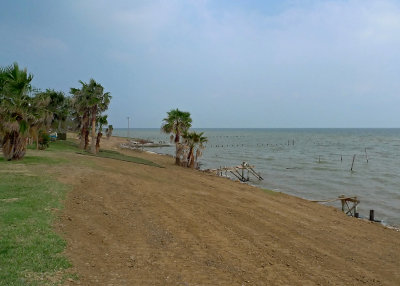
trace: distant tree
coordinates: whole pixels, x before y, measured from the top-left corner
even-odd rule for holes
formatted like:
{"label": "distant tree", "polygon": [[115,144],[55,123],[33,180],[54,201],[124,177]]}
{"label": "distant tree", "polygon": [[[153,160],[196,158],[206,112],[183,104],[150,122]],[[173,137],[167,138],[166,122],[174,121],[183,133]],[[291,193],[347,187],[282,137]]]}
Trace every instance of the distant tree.
{"label": "distant tree", "polygon": [[177,109],[173,109],[167,112],[167,117],[163,119],[163,121],[161,129],[164,133],[171,134],[171,141],[174,141],[176,148],[176,164],[180,166],[180,154],[183,148],[179,145],[180,143],[181,135],[186,132],[191,126],[192,120],[189,112],[184,112]]}
{"label": "distant tree", "polygon": [[108,125],[108,129],[107,127],[106,132],[107,139],[109,139],[112,135],[113,129],[113,125]]}
{"label": "distant tree", "polygon": [[31,100],[30,107],[30,112],[31,116],[28,118],[29,128],[30,126],[29,132],[30,136],[35,138],[36,144],[36,149],[39,149],[39,140],[40,134],[47,134],[54,116],[53,112],[50,110],[49,105],[51,101],[50,95],[46,93],[42,93],[38,92]]}
{"label": "distant tree", "polygon": [[89,83],[80,82],[82,86],[81,89],[71,88],[70,92],[73,96],[73,114],[79,123],[80,133],[80,147],[83,149],[87,149],[89,140],[89,132],[91,128],[91,147],[90,151],[96,155],[96,126],[97,120],[101,117],[103,112],[107,110],[111,99],[111,96],[109,92],[104,92],[104,87],[93,79],[90,79]]}
{"label": "distant tree", "polygon": [[84,88],[86,84],[82,81],[79,81],[82,86],[80,89],[74,88],[69,89],[72,96],[72,116],[76,123],[78,130],[79,128],[80,142],[79,147],[82,149],[86,149],[88,145],[89,141],[88,137],[89,133],[90,119],[90,110],[87,108],[89,99],[89,95],[85,92]]}
{"label": "distant tree", "polygon": [[50,89],[46,89],[46,91],[41,93],[48,96],[50,100],[48,106],[48,110],[54,115],[50,124],[52,129],[58,131],[56,132],[61,132],[65,131],[65,127],[67,119],[71,112],[71,99],[64,94],[63,92]]}

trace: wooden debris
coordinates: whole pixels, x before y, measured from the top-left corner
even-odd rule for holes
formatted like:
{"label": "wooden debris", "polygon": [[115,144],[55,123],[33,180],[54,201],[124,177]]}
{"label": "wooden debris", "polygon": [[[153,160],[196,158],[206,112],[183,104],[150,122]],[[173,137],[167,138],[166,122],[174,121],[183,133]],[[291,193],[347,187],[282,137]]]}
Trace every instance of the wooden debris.
{"label": "wooden debris", "polygon": [[[213,172],[214,172],[219,176],[223,176],[223,172],[225,172],[225,176],[227,176],[227,172],[229,172],[235,177],[242,182],[246,182],[249,181],[249,175],[251,174],[259,180],[263,180],[263,179],[260,174],[259,174],[254,170],[254,166],[253,166],[246,162],[241,163],[243,164],[237,166],[231,167],[221,167],[217,169],[212,169],[208,171]],[[245,170],[247,171],[245,174]]]}
{"label": "wooden debris", "polygon": [[352,197],[347,197],[343,195],[342,195],[337,198],[326,200],[312,200],[312,202],[318,202],[323,203],[332,202],[340,200],[341,202],[342,210],[345,214],[356,217],[357,211],[357,207],[360,202],[357,198],[356,196]]}

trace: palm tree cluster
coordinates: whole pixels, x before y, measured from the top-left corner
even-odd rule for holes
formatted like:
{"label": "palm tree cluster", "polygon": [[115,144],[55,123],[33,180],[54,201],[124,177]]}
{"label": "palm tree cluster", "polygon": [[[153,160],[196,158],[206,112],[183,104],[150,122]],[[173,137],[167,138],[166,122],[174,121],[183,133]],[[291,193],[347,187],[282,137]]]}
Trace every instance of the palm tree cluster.
{"label": "palm tree cluster", "polygon": [[27,68],[21,70],[16,62],[12,65],[4,67],[0,67],[0,140],[4,158],[7,160],[18,160],[24,157],[29,138],[34,138],[38,148],[41,134],[46,134],[51,126],[57,125],[59,128],[63,124],[59,121],[65,121],[68,115],[69,109],[69,102],[62,92],[57,92],[53,90],[47,90],[44,92],[34,89],[31,84],[34,75],[27,72]]}
{"label": "palm tree cluster", "polygon": [[208,138],[205,137],[203,132],[198,133],[194,131],[189,131],[192,121],[189,112],[180,111],[179,109],[173,109],[167,112],[167,117],[163,119],[163,122],[161,127],[161,131],[168,134],[171,134],[171,142],[174,142],[176,146],[176,151],[175,160],[176,165],[184,166],[192,168],[198,168],[198,160],[201,156]]}
{"label": "palm tree cluster", "polygon": [[79,129],[80,141],[79,145],[81,149],[88,149],[89,145],[89,135],[91,132],[91,144],[90,149],[91,153],[96,154],[99,150],[101,138],[103,134],[102,132],[103,126],[107,124],[107,115],[102,114],[107,110],[110,103],[111,97],[110,92],[104,92],[104,87],[91,78],[88,84],[80,80],[81,88],[71,88],[70,91],[72,98],[73,116],[77,123]]}

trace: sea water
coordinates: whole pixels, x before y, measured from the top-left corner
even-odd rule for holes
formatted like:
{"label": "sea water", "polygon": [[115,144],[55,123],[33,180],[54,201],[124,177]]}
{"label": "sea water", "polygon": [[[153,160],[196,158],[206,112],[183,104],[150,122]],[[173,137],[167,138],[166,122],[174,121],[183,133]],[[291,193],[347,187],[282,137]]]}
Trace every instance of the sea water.
{"label": "sea water", "polygon": [[[400,129],[195,129],[204,133],[208,140],[206,147],[200,160],[201,169],[213,169],[226,166],[236,166],[244,162],[254,165],[256,171],[265,179],[259,182],[255,177],[250,177],[250,183],[257,186],[293,195],[312,200],[324,200],[336,198],[340,195],[351,196],[357,196],[361,202],[357,209],[361,216],[367,217],[370,209],[375,210],[375,218],[391,225],[400,226]],[[169,136],[161,133],[159,129],[122,129],[115,129],[115,135],[147,139],[156,142],[169,142]],[[163,154],[174,154],[175,148],[172,144],[171,147],[153,148],[147,150]],[[329,204],[341,208],[340,202],[337,201]],[[353,172],[351,169],[354,155]]]}

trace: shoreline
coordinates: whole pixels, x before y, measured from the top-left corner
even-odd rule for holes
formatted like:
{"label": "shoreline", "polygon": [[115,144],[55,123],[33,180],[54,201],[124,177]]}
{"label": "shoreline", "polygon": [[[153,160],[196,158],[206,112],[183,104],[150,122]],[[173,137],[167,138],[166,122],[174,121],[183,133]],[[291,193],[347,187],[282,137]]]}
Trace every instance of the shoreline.
{"label": "shoreline", "polygon": [[[176,158],[173,155],[169,154],[165,154],[147,150],[143,149],[141,150],[130,147],[124,147],[118,146],[119,149],[123,150],[127,150],[145,152],[149,154],[152,154],[160,156],[167,156],[172,158]],[[386,222],[381,220],[382,221],[373,221],[373,223],[377,223],[389,229],[391,229],[400,232],[400,226],[398,225],[392,225]],[[283,193],[287,195],[306,200],[312,202],[312,200],[302,197],[294,195],[279,191],[271,190],[272,191],[280,193]],[[220,177],[228,179],[235,182],[238,182],[238,180],[229,176],[221,176],[215,175],[218,177]],[[247,182],[240,182],[257,188],[262,189],[261,187],[251,183],[251,181]],[[366,221],[371,222],[368,217],[364,216],[361,216],[356,219],[358,219]],[[114,136],[117,138],[129,140],[135,138],[131,138],[120,136]],[[207,171],[208,169],[200,169],[196,170],[205,173],[213,173]],[[319,204],[326,207],[333,207],[320,202],[317,204]],[[340,210],[340,207],[332,206],[335,208],[339,210]],[[146,148],[146,145],[142,147]],[[354,218],[356,218],[352,216],[348,216]]]}
{"label": "shoreline", "polygon": [[[70,154],[76,164],[83,164],[83,168],[70,169],[59,178],[65,183],[72,184],[73,188],[66,199],[60,231],[68,242],[67,252],[83,284],[94,284],[98,281],[120,285],[135,284],[174,285],[184,282],[188,284],[259,285],[317,285],[337,284],[358,285],[395,285],[400,283],[400,257],[399,232],[369,221],[357,220],[347,216],[335,208],[314,203],[291,195],[265,190],[202,172],[176,166],[172,157],[145,152],[120,149],[120,153],[149,160],[165,167],[158,168],[92,156],[80,157]],[[124,138],[105,140],[102,149],[116,149],[116,145]]]}

